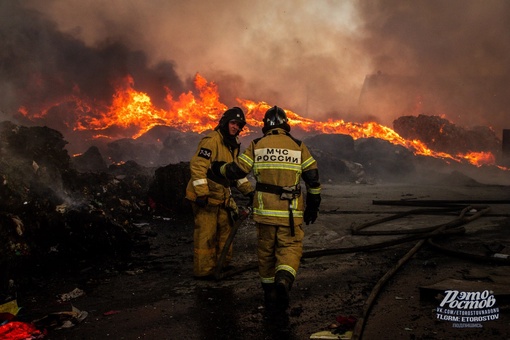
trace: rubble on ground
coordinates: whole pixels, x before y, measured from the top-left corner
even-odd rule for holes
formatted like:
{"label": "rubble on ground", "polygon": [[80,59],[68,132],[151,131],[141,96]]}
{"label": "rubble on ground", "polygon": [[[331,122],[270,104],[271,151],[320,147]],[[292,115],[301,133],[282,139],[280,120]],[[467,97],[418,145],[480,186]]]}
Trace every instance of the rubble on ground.
{"label": "rubble on ground", "polygon": [[34,270],[61,270],[75,267],[81,263],[90,263],[107,258],[114,260],[129,257],[132,247],[133,220],[151,212],[146,200],[146,192],[153,173],[140,171],[130,172],[129,164],[115,166],[100,172],[80,172],[73,168],[70,156],[65,149],[66,142],[58,131],[45,127],[26,127],[3,121],[0,125],[0,176],[2,180],[0,188],[0,234],[3,242],[0,246],[0,284],[4,284],[11,276],[22,276],[22,272]]}

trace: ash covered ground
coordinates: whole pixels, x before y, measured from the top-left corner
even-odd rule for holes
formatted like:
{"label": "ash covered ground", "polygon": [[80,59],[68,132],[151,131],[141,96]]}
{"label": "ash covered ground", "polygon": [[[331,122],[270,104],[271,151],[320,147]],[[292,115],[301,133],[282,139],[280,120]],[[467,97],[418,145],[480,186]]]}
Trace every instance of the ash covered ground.
{"label": "ash covered ground", "polygon": [[[192,278],[192,216],[182,198],[182,190],[187,180],[187,163],[150,168],[131,161],[106,167],[98,150],[89,152],[81,166],[65,152],[62,137],[58,132],[45,128],[30,128],[2,123],[2,240],[2,288],[14,281],[17,302],[21,309],[16,319],[23,322],[34,322],[51,339],[135,339],[144,338],[189,339],[306,339],[320,331],[339,332],[346,317],[357,321],[357,333],[365,339],[395,339],[508,338],[510,334],[508,258],[510,243],[509,221],[510,179],[507,172],[490,167],[484,168],[445,164],[433,159],[413,157],[409,152],[374,139],[358,142],[351,155],[331,156],[324,140],[318,142],[323,148],[313,150],[322,170],[323,202],[318,222],[305,227],[305,252],[296,283],[291,293],[291,308],[283,315],[268,314],[263,307],[260,285],[255,267],[255,225],[250,219],[242,225],[234,241],[236,274],[217,281],[197,281]],[[442,289],[493,290],[499,309],[498,320],[481,323],[481,328],[454,328],[452,321],[438,320],[436,312]],[[412,234],[410,230],[426,228],[430,232],[443,225],[449,232],[440,236]],[[336,146],[348,137],[330,136]],[[355,230],[376,232],[365,235],[354,234]],[[83,171],[84,163],[97,171]],[[398,233],[380,235],[387,230]]]}
{"label": "ash covered ground", "polygon": [[[324,190],[324,207],[319,220],[313,225],[306,226],[305,254],[297,281],[291,293],[291,307],[285,315],[268,314],[263,307],[262,295],[256,270],[248,270],[219,281],[205,282],[192,279],[192,226],[189,220],[169,219],[155,219],[139,226],[141,234],[146,235],[146,250],[134,255],[126,267],[97,265],[74,273],[50,275],[36,279],[37,289],[24,292],[20,297],[26,316],[41,317],[50,313],[71,309],[71,305],[88,312],[88,317],[70,329],[50,330],[49,339],[98,339],[105,338],[128,339],[151,338],[176,339],[306,339],[320,331],[334,330],[340,317],[361,318],[366,310],[367,300],[380,280],[418,243],[418,239],[391,246],[370,249],[371,245],[404,236],[370,236],[352,235],[351,228],[408,210],[409,208],[373,205],[373,200],[508,200],[508,186],[474,185],[471,181],[449,186],[442,182],[434,184],[365,184],[325,185]],[[490,261],[491,252],[510,253],[510,227],[507,204],[492,204],[490,214],[464,225],[465,233],[442,237],[440,244],[454,250],[461,249],[471,254],[487,256],[487,260],[474,260],[462,255],[449,254],[428,244],[424,245],[389,278],[376,295],[373,305],[364,318],[362,339],[447,339],[508,338],[510,318],[508,308],[509,287],[508,264]],[[498,321],[483,322],[483,328],[465,329],[453,328],[452,322],[438,320],[435,311],[440,301],[437,297],[438,291],[426,292],[422,288],[453,279],[459,281],[445,289],[481,288],[494,290],[500,311]],[[372,230],[407,230],[447,223],[457,218],[456,212],[433,214],[414,214],[376,226]],[[248,267],[255,262],[255,225],[248,220],[239,230],[235,240],[235,266]],[[59,302],[58,295],[80,288],[86,294],[66,302]],[[335,249],[339,253],[319,256],[313,253]],[[370,247],[363,251],[341,251],[365,246]],[[453,177],[444,180],[458,180]]]}

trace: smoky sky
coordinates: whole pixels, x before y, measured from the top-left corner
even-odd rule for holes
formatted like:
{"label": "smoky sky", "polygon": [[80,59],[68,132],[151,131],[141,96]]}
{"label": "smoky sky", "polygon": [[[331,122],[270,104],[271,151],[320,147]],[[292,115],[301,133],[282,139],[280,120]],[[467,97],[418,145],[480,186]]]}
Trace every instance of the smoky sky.
{"label": "smoky sky", "polygon": [[359,122],[369,119],[390,126],[398,116],[419,114],[442,115],[460,126],[489,125],[497,131],[505,127],[509,105],[510,55],[510,2],[502,0],[400,1],[290,1],[239,1],[91,0],[41,1],[2,2],[0,30],[2,48],[0,52],[0,88],[4,94],[0,100],[0,110],[4,115],[22,106],[36,106],[38,102],[77,89],[91,97],[106,98],[112,95],[114,78],[130,74],[134,79],[136,88],[150,93],[156,104],[164,97],[164,87],[178,93],[190,90],[190,81],[197,72],[218,85],[222,102],[230,106],[237,104],[236,98],[263,101],[289,109],[303,116],[319,120],[330,118]]}
{"label": "smoky sky", "polygon": [[[407,94],[406,89],[413,88],[420,99],[413,102],[416,109],[425,111],[416,113],[429,113],[442,115],[460,125],[483,125],[490,126],[497,130],[510,127],[508,123],[510,98],[509,82],[510,78],[510,2],[497,0],[483,1],[385,1],[362,1],[359,8],[364,24],[364,49],[371,59],[375,70],[383,72],[380,78],[385,78],[384,72],[389,74],[395,84],[400,82],[402,86],[398,89],[403,95]],[[395,93],[392,98],[400,98]],[[394,112],[398,115],[406,112]],[[406,101],[400,97],[402,103]]]}

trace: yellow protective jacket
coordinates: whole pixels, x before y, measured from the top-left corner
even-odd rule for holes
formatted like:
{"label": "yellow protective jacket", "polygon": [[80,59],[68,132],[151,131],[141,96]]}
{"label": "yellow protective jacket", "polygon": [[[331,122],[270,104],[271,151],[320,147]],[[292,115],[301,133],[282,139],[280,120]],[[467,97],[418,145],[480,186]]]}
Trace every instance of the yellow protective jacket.
{"label": "yellow protective jacket", "polygon": [[319,181],[317,164],[304,143],[295,139],[283,129],[277,128],[267,132],[264,137],[254,140],[239,157],[237,163],[231,163],[222,167],[221,172],[228,178],[238,178],[247,174],[252,170],[257,183],[256,192],[254,203],[253,217],[256,222],[274,225],[289,226],[289,202],[291,206],[294,225],[299,225],[303,223],[304,204],[303,199],[303,189],[299,196],[289,201],[281,198],[277,194],[261,191],[257,189],[260,183],[266,184],[271,186],[288,187],[300,184],[301,178],[305,181],[307,193],[320,194],[321,189]]}
{"label": "yellow protective jacket", "polygon": [[234,208],[235,204],[231,197],[230,187],[233,186],[237,187],[241,193],[245,195],[254,190],[251,184],[245,177],[235,181],[226,180],[214,176],[210,170],[210,166],[213,161],[233,162],[239,154],[239,147],[232,150],[224,144],[222,135],[220,131],[216,130],[210,133],[201,140],[193,157],[190,162],[191,177],[186,189],[186,199],[193,201],[200,196],[208,196],[208,204],[230,206]]}

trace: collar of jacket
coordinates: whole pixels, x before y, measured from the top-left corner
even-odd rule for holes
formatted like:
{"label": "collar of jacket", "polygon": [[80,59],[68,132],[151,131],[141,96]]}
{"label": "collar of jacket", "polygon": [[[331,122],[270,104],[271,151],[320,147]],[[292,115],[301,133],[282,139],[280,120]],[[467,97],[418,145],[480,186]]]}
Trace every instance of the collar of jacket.
{"label": "collar of jacket", "polygon": [[264,134],[265,136],[270,135],[282,134],[289,135],[289,134],[285,129],[281,128],[274,128],[268,131]]}
{"label": "collar of jacket", "polygon": [[217,129],[219,130],[216,130],[221,137],[223,142],[229,149],[234,150],[240,148],[240,144],[238,140],[237,136],[230,136],[228,133],[226,137],[221,130],[222,129]]}

